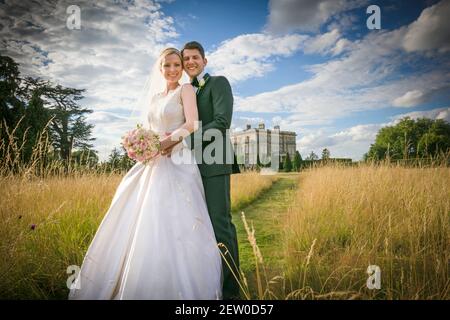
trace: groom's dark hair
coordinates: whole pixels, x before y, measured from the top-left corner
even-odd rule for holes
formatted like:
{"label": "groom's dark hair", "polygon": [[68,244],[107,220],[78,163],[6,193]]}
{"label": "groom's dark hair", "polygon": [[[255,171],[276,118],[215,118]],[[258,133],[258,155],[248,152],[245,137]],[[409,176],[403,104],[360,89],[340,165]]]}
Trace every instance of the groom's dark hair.
{"label": "groom's dark hair", "polygon": [[204,49],[200,43],[196,41],[193,41],[186,43],[183,47],[181,51],[182,56],[185,49],[197,49],[200,53],[203,59],[205,58],[205,54]]}

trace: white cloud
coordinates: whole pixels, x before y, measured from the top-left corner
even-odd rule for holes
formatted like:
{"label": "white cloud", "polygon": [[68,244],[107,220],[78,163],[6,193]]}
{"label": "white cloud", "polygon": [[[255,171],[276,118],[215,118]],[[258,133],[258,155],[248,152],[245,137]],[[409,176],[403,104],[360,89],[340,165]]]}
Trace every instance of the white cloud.
{"label": "white cloud", "polygon": [[269,5],[269,14],[266,29],[271,32],[280,33],[295,31],[310,32],[317,32],[321,26],[329,21],[334,16],[346,11],[363,6],[369,2],[365,0],[270,0]]}
{"label": "white cloud", "polygon": [[323,148],[330,149],[332,157],[351,158],[354,160],[358,160],[362,159],[363,154],[369,150],[370,144],[374,142],[376,135],[380,128],[381,128],[389,123],[373,124],[362,124],[339,130],[332,126],[330,126],[331,122],[323,123],[307,123],[298,119],[294,115],[286,118],[276,117],[272,119],[272,124],[279,124],[282,130],[293,131],[297,133],[297,148],[304,158],[313,150],[320,158]]}
{"label": "white cloud", "polygon": [[[334,48],[338,40],[340,39],[341,35],[338,29],[334,29],[326,33],[321,34],[313,38],[308,39],[305,43],[304,52],[308,54],[317,53],[324,55],[325,54],[329,54]],[[339,51],[342,52],[342,50]]]}
{"label": "white cloud", "polygon": [[364,40],[354,43],[354,49],[344,57],[308,67],[313,74],[312,78],[296,84],[283,87],[275,91],[262,93],[257,95],[239,100],[237,104],[237,110],[242,111],[273,112],[298,112],[307,117],[317,118],[318,115],[327,117],[334,116],[353,110],[361,110],[374,107],[375,101],[368,101],[361,99],[367,92],[363,88],[372,87],[385,77],[393,72],[400,61],[400,57],[395,55],[396,42],[402,37],[401,32],[391,32],[389,33],[380,33],[376,36],[370,34]]}
{"label": "white cloud", "polygon": [[[402,43],[405,35],[408,31],[408,27],[402,27],[395,30],[368,33],[363,39],[354,41],[351,45],[351,49],[341,56],[316,65],[308,66],[307,70],[313,73],[311,78],[296,84],[285,86],[276,90],[265,92],[236,100],[236,110],[241,111],[268,112],[281,112],[292,113],[303,122],[313,121],[326,123],[358,111],[371,110],[385,108],[392,106],[411,106],[426,102],[437,92],[441,92],[450,86],[450,75],[445,67],[422,68],[418,66],[408,73],[400,72],[401,67],[417,63],[416,57],[405,52]],[[305,47],[312,51],[325,52],[334,46],[330,45],[338,38],[337,31],[329,31],[326,37],[322,35],[315,38],[310,38],[305,41]],[[339,39],[333,50],[338,47]]]}
{"label": "white cloud", "polygon": [[300,152],[307,150],[314,150],[326,148],[330,148],[336,144],[335,138],[334,140],[332,136],[327,135],[323,130],[318,130],[317,132],[308,134],[303,136],[297,140],[297,144],[298,144],[300,148]]}
{"label": "white cloud", "polygon": [[338,55],[346,51],[350,51],[352,49],[353,45],[353,43],[347,39],[343,38],[342,38],[338,40],[335,45],[331,50],[331,53],[334,57],[334,55]]}
{"label": "white cloud", "polygon": [[361,160],[363,156],[370,148],[370,144],[375,141],[376,135],[381,128],[388,124],[368,124],[364,125],[358,125],[336,132],[320,130],[308,134],[297,140],[297,147],[304,158],[313,151],[320,157],[323,149],[326,148],[330,151],[331,157],[346,158],[352,158],[354,161]]}
{"label": "white cloud", "polygon": [[332,22],[327,25],[327,29],[330,30],[337,29],[341,31],[342,32],[350,30],[357,30],[359,27],[360,21],[359,23],[360,19],[357,15],[348,13],[342,13],[337,15],[333,18]]}
{"label": "white cloud", "polygon": [[424,94],[422,91],[418,90],[413,90],[407,92],[403,95],[393,100],[393,104],[394,106],[403,107],[410,107],[415,106],[421,104],[424,100]]}
{"label": "white cloud", "polygon": [[263,118],[261,117],[252,117],[238,116],[234,116],[232,121],[231,128],[232,130],[237,131],[241,131],[245,129],[247,124],[252,126],[250,127],[254,128],[257,127],[259,123],[263,123],[265,122]]}
{"label": "white cloud", "polygon": [[444,0],[428,8],[424,9],[419,18],[408,27],[408,31],[405,36],[403,42],[404,48],[408,51],[423,51],[436,50],[443,53],[450,51],[450,0]]}
{"label": "white cloud", "polygon": [[365,142],[369,142],[369,143],[374,141],[379,130],[384,124],[367,124],[365,125],[357,125],[342,131],[336,133],[331,136],[341,142],[349,140],[355,142],[360,141]]}
{"label": "white cloud", "polygon": [[120,122],[124,122],[128,121],[128,118],[119,116],[114,113],[110,112],[101,111],[97,111],[90,114],[86,117],[89,122],[95,124],[105,123]]}
{"label": "white cloud", "polygon": [[291,114],[287,114],[286,116],[276,116],[272,118],[272,123],[279,125],[287,130],[296,131],[300,128],[305,126],[309,126],[328,125],[332,123],[332,120],[326,117],[306,117],[299,113],[295,113]]}
{"label": "white cloud", "polygon": [[366,124],[353,126],[337,132],[333,132],[333,128],[323,128],[315,130],[302,130],[298,133],[297,148],[304,158],[313,151],[320,157],[322,150],[325,148],[329,149],[332,157],[349,157],[355,160],[361,160],[363,156],[369,149],[371,144],[374,143],[376,136],[380,129],[386,126],[391,126],[396,124],[403,118],[407,116],[413,119],[423,118],[436,119],[442,119],[450,123],[450,107],[439,108],[423,111],[418,111],[401,114],[391,117],[391,121],[383,123]]}
{"label": "white cloud", "polygon": [[391,118],[392,120],[392,124],[393,124],[397,123],[400,119],[405,117],[409,117],[412,119],[416,119],[426,117],[424,118],[434,119],[432,120],[440,119],[444,120],[450,123],[450,107],[445,107],[447,108],[438,108],[430,110],[420,111],[415,111],[398,115],[395,116]]}
{"label": "white cloud", "polygon": [[259,77],[274,69],[274,62],[276,58],[290,56],[299,50],[302,44],[307,37],[302,35],[289,35],[277,37],[266,34],[245,34],[226,41],[222,42],[218,48],[212,52],[207,52],[208,63],[208,67],[212,69],[214,73],[226,76],[232,82],[242,81],[250,78]]}

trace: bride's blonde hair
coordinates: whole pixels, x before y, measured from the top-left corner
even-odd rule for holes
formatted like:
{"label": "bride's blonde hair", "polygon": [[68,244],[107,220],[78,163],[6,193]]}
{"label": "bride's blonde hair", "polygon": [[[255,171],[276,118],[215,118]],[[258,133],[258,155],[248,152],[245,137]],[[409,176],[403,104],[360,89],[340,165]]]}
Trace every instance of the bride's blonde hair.
{"label": "bride's blonde hair", "polygon": [[162,62],[164,59],[166,57],[172,54],[175,54],[179,57],[181,62],[183,62],[182,56],[180,51],[178,49],[171,47],[164,49],[161,53],[159,57],[159,63],[160,67],[161,67]]}

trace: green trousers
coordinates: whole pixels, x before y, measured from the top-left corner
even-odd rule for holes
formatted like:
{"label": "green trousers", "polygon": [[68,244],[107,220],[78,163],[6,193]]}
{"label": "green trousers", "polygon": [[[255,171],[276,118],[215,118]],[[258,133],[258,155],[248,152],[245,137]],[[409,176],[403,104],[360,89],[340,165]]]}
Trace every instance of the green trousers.
{"label": "green trousers", "polygon": [[240,288],[236,278],[240,279],[239,267],[238,246],[236,229],[232,221],[231,211],[230,188],[230,175],[219,175],[210,177],[202,177],[205,193],[208,211],[211,219],[215,234],[216,239],[219,244],[222,243],[226,248],[219,246],[223,254],[222,264],[223,270],[223,299],[240,299]]}

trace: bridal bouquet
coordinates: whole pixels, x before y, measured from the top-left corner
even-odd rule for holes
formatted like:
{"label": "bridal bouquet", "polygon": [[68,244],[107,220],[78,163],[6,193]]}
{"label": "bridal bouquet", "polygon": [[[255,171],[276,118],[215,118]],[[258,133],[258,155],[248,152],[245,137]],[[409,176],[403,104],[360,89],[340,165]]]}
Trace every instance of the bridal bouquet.
{"label": "bridal bouquet", "polygon": [[126,133],[122,138],[122,144],[130,158],[146,164],[160,151],[159,135],[150,130],[143,128],[141,124],[137,124],[137,128],[133,130]]}

